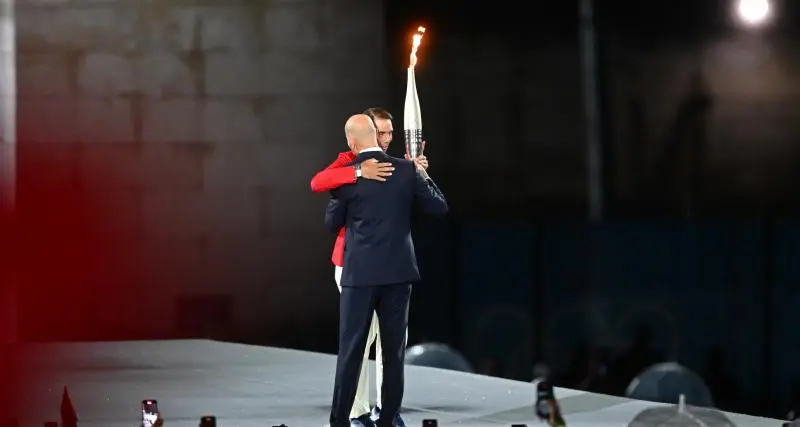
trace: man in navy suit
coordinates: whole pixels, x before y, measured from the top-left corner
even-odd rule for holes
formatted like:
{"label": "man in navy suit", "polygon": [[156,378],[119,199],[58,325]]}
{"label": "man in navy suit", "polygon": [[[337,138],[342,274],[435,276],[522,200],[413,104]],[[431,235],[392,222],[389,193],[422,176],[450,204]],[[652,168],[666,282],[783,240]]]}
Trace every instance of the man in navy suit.
{"label": "man in navy suit", "polygon": [[[443,195],[424,169],[419,168],[411,161],[391,157],[384,153],[377,143],[375,126],[368,115],[357,114],[348,119],[345,128],[348,145],[357,155],[352,164],[357,165],[369,158],[392,163],[395,172],[385,182],[361,180],[334,190],[326,211],[325,226],[333,234],[346,225],[344,265],[341,283],[339,334],[339,348],[330,423],[332,427],[350,427],[349,413],[355,397],[358,379],[373,311],[377,313],[383,349],[384,379],[382,389],[383,406],[377,423],[378,427],[392,426],[401,405],[404,388],[404,362],[409,303],[412,284],[420,280],[411,234],[411,212],[414,205],[430,215],[444,216],[449,209]],[[357,420],[367,427],[373,424],[367,416]]]}

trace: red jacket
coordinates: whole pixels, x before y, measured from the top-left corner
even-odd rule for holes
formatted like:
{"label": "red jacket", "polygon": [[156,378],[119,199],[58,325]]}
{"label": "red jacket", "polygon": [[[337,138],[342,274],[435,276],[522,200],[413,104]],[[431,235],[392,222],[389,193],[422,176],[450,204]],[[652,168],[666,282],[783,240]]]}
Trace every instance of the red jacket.
{"label": "red jacket", "polygon": [[[347,166],[353,162],[356,156],[350,151],[339,153],[336,160],[314,176],[310,183],[312,191],[318,192],[330,191],[343,185],[356,183],[355,166]],[[335,242],[331,259],[334,265],[343,267],[345,238],[345,228],[343,227],[339,232]]]}

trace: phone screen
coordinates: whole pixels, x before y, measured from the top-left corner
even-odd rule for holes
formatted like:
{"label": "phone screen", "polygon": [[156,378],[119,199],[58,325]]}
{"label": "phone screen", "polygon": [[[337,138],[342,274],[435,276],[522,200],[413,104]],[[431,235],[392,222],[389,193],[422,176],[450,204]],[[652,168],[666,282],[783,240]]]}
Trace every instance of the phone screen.
{"label": "phone screen", "polygon": [[142,427],[153,427],[156,422],[158,418],[158,406],[156,400],[142,400]]}

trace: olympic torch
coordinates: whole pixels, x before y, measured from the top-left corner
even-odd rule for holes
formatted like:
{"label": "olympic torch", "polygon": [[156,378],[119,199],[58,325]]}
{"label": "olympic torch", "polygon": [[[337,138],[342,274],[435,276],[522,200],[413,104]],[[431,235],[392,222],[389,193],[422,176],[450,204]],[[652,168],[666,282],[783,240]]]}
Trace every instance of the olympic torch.
{"label": "olympic torch", "polygon": [[410,63],[407,72],[407,88],[404,109],[404,132],[406,152],[411,160],[422,154],[422,124],[420,106],[415,80],[415,66],[417,62],[417,51],[425,31],[425,27],[418,27],[418,28],[412,39],[412,45],[410,57]]}

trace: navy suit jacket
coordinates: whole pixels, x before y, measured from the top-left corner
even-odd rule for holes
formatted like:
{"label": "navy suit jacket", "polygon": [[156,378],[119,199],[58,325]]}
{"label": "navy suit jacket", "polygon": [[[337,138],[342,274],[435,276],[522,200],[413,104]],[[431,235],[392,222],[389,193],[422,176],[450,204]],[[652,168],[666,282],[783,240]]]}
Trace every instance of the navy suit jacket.
{"label": "navy suit jacket", "polygon": [[365,179],[359,179],[356,183],[340,187],[332,191],[332,197],[327,207],[325,225],[328,231],[335,233],[346,226],[343,274],[341,280],[341,286],[373,286],[393,284],[406,284],[420,280],[411,232],[411,220],[412,208],[417,207],[427,214],[443,217],[449,209],[444,196],[432,180],[423,178],[412,161],[391,157],[381,151],[370,151],[359,154],[352,165],[374,157],[378,161],[392,163],[395,169],[385,182]]}

